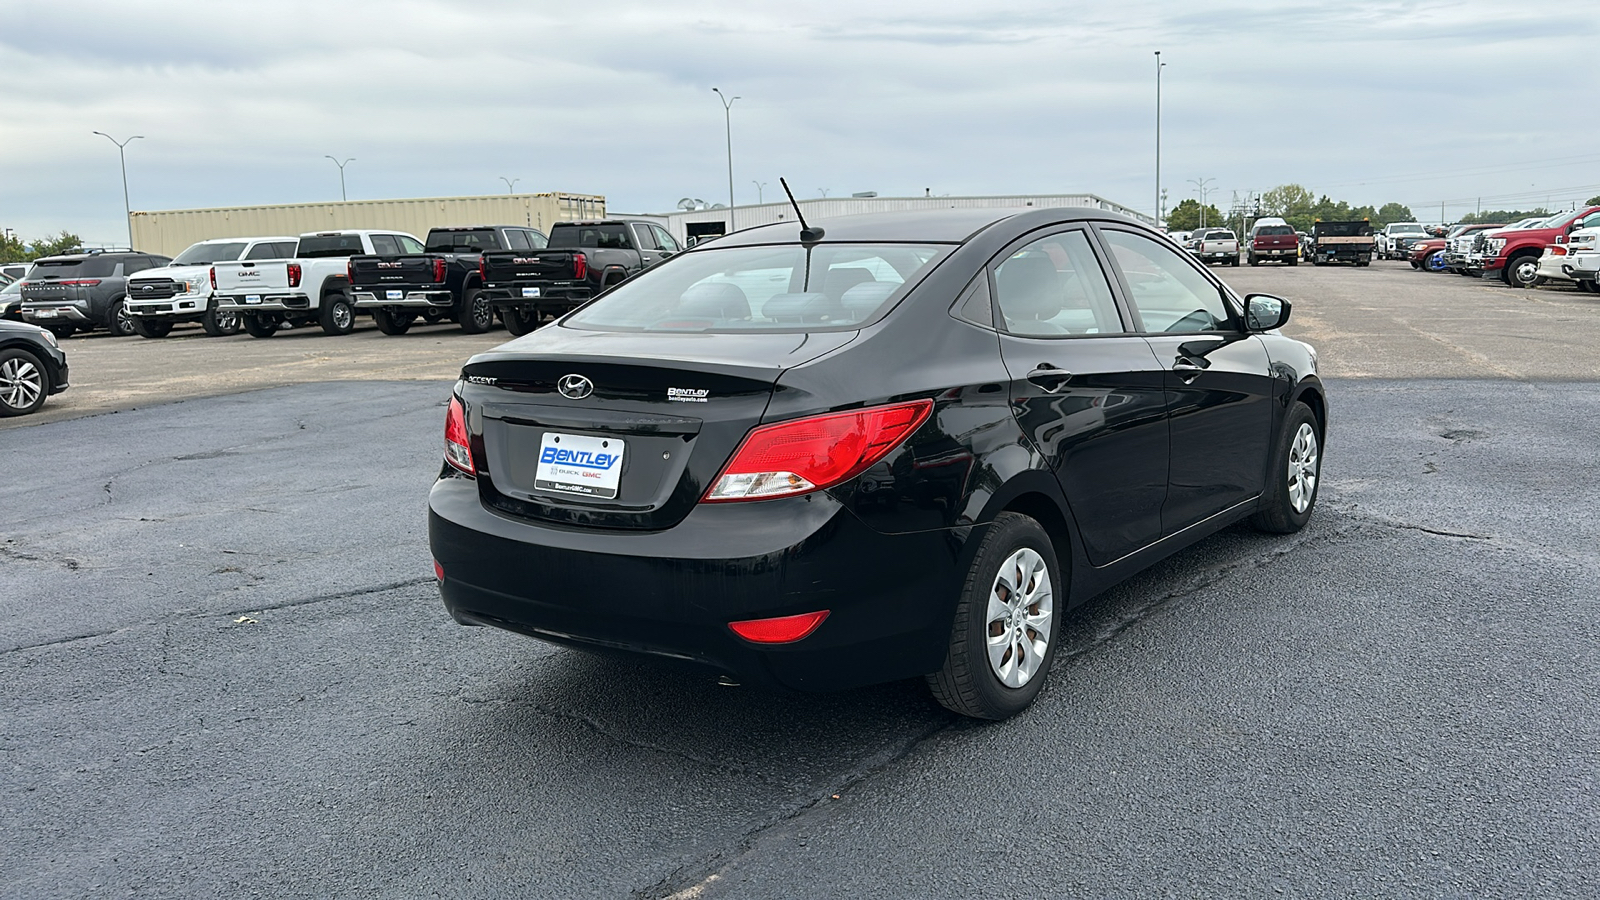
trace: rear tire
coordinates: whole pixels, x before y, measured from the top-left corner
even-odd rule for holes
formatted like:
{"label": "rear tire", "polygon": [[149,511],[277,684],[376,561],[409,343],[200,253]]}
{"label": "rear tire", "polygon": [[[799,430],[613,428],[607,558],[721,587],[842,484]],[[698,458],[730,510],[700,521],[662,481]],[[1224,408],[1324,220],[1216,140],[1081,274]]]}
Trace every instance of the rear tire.
{"label": "rear tire", "polygon": [[130,317],[133,331],[143,338],[157,339],[166,337],[172,330],[174,322],[164,320],[152,319],[140,316]]}
{"label": "rear tire", "polygon": [[1248,264],[1252,267],[1257,267],[1261,264],[1259,260],[1254,254],[1250,254],[1248,258]]}
{"label": "rear tire", "polygon": [[237,334],[241,329],[243,316],[231,310],[225,311],[219,310],[214,299],[202,321],[202,327],[205,333],[210,336],[224,336]]}
{"label": "rear tire", "polygon": [[108,308],[105,319],[105,327],[113,336],[122,337],[131,336],[136,333],[134,328],[133,317],[127,312],[124,300],[119,298],[113,301]]}
{"label": "rear tire", "polygon": [[502,318],[509,333],[518,337],[531,333],[537,327],[539,316],[537,311],[523,311],[514,307],[507,307],[502,310]]}
{"label": "rear tire", "polygon": [[1312,410],[1304,402],[1296,402],[1288,411],[1273,459],[1272,477],[1258,510],[1250,519],[1251,525],[1259,530],[1271,533],[1286,534],[1299,531],[1310,519],[1320,485],[1321,445],[1323,436]]}
{"label": "rear tire", "polygon": [[404,312],[395,312],[380,308],[373,311],[373,318],[380,332],[386,335],[401,335],[406,333],[415,321],[415,314]]}
{"label": "rear tire", "polygon": [[473,334],[484,333],[490,330],[494,322],[494,310],[480,289],[474,287],[464,292],[457,315],[459,325],[464,333]]}
{"label": "rear tire", "polygon": [[1237,268],[1240,264],[1240,260],[1237,255],[1230,260],[1230,265]]}
{"label": "rear tire", "polygon": [[255,338],[265,338],[273,336],[279,330],[279,324],[276,320],[268,319],[258,315],[241,315],[243,329],[251,336]]}
{"label": "rear tire", "polygon": [[1298,259],[1295,257],[1289,257],[1284,260],[1287,266],[1296,266],[1298,263]]}
{"label": "rear tire", "polygon": [[346,335],[354,331],[355,319],[355,310],[346,294],[341,292],[325,295],[321,300],[318,321],[324,333],[328,335]]}
{"label": "rear tire", "polygon": [[23,415],[34,412],[42,406],[51,389],[49,372],[39,358],[27,350],[17,347],[0,350],[0,417],[10,417]]}
{"label": "rear tire", "polygon": [[1065,609],[1066,587],[1050,537],[1036,520],[1018,513],[1004,512],[997,516],[984,535],[962,587],[951,628],[944,667],[924,677],[935,699],[951,711],[975,718],[993,720],[1005,719],[1027,708],[1043,689],[1058,641],[1061,616]]}

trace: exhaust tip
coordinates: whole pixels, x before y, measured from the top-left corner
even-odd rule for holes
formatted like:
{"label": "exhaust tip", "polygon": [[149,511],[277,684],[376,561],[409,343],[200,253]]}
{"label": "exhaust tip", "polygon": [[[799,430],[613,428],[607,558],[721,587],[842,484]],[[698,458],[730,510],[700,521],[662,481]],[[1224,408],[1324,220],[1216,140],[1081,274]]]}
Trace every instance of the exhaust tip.
{"label": "exhaust tip", "polygon": [[716,684],[723,687],[740,687],[741,683],[733,677],[727,674],[723,674],[716,677]]}

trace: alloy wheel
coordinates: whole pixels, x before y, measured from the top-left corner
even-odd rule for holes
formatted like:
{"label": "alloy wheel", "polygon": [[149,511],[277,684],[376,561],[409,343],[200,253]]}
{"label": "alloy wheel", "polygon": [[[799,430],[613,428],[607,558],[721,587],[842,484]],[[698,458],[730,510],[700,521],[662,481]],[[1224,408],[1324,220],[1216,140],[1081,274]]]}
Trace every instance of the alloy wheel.
{"label": "alloy wheel", "polygon": [[11,358],[0,364],[0,400],[13,409],[24,409],[35,403],[44,390],[43,375],[37,365],[25,359]]}
{"label": "alloy wheel", "polygon": [[135,333],[133,318],[124,304],[117,307],[114,319],[115,333],[119,336],[128,336]]}
{"label": "alloy wheel", "polygon": [[1290,450],[1287,471],[1289,501],[1296,514],[1304,514],[1309,507],[1315,492],[1318,475],[1319,450],[1317,436],[1310,423],[1302,423],[1297,431]]}
{"label": "alloy wheel", "polygon": [[480,294],[474,298],[469,312],[475,324],[485,331],[493,325],[493,310],[487,298]]}
{"label": "alloy wheel", "polygon": [[335,324],[341,331],[349,329],[352,325],[353,321],[353,312],[349,305],[342,302],[337,302],[332,311],[332,318]]}
{"label": "alloy wheel", "polygon": [[987,654],[992,670],[1003,685],[1019,689],[1037,675],[1049,648],[1053,611],[1053,591],[1048,567],[1040,554],[1028,547],[1022,547],[1009,556],[1001,566],[992,587],[986,615]]}

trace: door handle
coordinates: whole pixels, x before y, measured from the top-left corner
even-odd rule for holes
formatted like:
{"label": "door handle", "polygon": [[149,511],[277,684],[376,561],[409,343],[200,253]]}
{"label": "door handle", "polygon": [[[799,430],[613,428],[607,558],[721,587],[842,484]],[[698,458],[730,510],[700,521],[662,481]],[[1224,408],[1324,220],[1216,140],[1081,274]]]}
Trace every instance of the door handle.
{"label": "door handle", "polygon": [[1056,393],[1066,386],[1072,376],[1071,372],[1057,367],[1047,362],[1041,362],[1026,376],[1029,381],[1048,393]]}
{"label": "door handle", "polygon": [[1179,359],[1172,365],[1172,371],[1187,382],[1191,381],[1207,370],[1206,367],[1189,361],[1185,359]]}

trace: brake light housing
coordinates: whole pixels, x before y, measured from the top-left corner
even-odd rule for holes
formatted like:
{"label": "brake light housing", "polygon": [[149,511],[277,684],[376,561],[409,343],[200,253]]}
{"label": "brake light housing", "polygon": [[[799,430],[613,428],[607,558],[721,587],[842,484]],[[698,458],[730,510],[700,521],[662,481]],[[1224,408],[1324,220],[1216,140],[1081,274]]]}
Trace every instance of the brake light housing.
{"label": "brake light housing", "polygon": [[446,262],[443,257],[433,259],[433,280],[437,283],[443,283],[446,279]]}
{"label": "brake light housing", "polygon": [[55,283],[66,286],[81,286],[90,287],[99,285],[102,279],[72,279],[70,280],[62,280]]}
{"label": "brake light housing", "polygon": [[800,495],[833,487],[861,474],[910,437],[930,416],[934,401],[928,399],[809,417],[757,427],[750,432],[704,496],[702,502],[738,502]]}
{"label": "brake light housing", "polygon": [[213,265],[209,270],[209,278],[211,288],[214,292],[217,288],[217,278],[216,269]]}
{"label": "brake light housing", "polygon": [[445,431],[445,459],[448,464],[467,475],[475,477],[475,469],[472,458],[469,434],[465,420],[464,406],[459,397],[452,396],[448,407]]}
{"label": "brake light housing", "polygon": [[573,254],[572,258],[573,266],[573,276],[575,280],[581,280],[587,277],[588,268],[586,254],[579,252]]}
{"label": "brake light housing", "polygon": [[299,287],[301,283],[303,272],[302,266],[296,263],[290,263],[287,265],[288,287]]}
{"label": "brake light housing", "polygon": [[480,280],[487,281],[487,259],[481,255],[478,264],[478,269]]}

